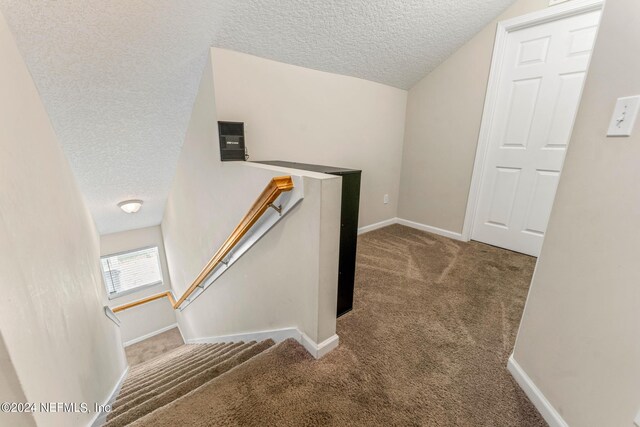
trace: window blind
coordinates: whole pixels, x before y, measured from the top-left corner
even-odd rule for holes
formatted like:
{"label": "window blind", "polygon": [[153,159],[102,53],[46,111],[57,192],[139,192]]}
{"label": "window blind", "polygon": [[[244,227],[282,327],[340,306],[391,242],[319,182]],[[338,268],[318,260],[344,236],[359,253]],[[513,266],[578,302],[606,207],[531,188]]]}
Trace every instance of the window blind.
{"label": "window blind", "polygon": [[158,247],[151,247],[113,255],[102,257],[101,262],[104,280],[107,288],[107,293],[112,296],[141,287],[154,284],[162,283],[162,274],[159,260]]}

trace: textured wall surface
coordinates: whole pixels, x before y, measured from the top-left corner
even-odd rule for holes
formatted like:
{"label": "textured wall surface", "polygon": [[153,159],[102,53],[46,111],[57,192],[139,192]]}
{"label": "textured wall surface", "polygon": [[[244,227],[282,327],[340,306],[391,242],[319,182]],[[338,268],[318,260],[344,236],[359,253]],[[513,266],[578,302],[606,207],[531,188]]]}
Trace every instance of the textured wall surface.
{"label": "textured wall surface", "polygon": [[[148,1],[115,0],[111,1],[46,1],[0,0],[2,7],[28,65],[101,234],[159,224],[209,47],[213,45],[306,67],[363,78],[407,89],[471,37],[510,4],[512,0],[424,0],[367,1],[255,0],[236,2],[230,0]],[[126,216],[115,206],[120,200],[134,197],[144,199],[145,205],[139,214]]]}
{"label": "textured wall surface", "polygon": [[[0,128],[0,295],[0,328],[2,337],[0,345],[1,393],[0,402],[24,396],[26,402],[86,402],[92,409],[94,403],[104,403],[127,365],[118,327],[104,315],[103,304],[106,292],[102,283],[99,259],[99,239],[93,222],[34,85],[1,13],[0,14]],[[33,415],[38,426],[87,426],[94,413],[47,413],[36,411]],[[0,426],[14,426],[31,424],[28,414],[14,413],[26,421],[8,420],[5,413],[0,418]],[[9,373],[8,356],[17,375]],[[16,376],[23,391],[17,389]],[[11,388],[9,395],[5,394],[7,385]]]}
{"label": "textured wall surface", "polygon": [[[215,336],[297,327],[317,344],[335,334],[340,221],[339,217],[341,178],[334,176],[241,162],[220,162],[217,148],[208,143],[218,137],[212,66],[210,62],[205,69],[173,183],[162,227],[168,264],[174,293],[181,295],[224,241],[272,177],[280,175],[303,176],[304,199],[285,216],[209,288],[182,312],[176,312],[181,330],[186,340]],[[237,186],[211,185],[218,182],[234,182]]]}
{"label": "textured wall surface", "polygon": [[613,0],[606,3],[585,86],[543,246],[534,275],[515,347],[514,358],[569,426],[597,427],[602,426],[632,427],[634,418],[640,406],[640,323],[638,319],[638,303],[640,299],[640,269],[637,262],[640,249],[640,200],[638,186],[640,179],[640,122],[636,122],[632,137],[605,137],[617,98],[640,94],[640,57],[636,53],[640,48],[640,3],[636,0]]}
{"label": "textured wall surface", "polygon": [[[497,20],[485,28],[428,75],[410,89],[407,101],[405,135],[400,190],[399,217],[431,226],[458,233],[462,231],[481,122],[495,37]],[[503,20],[548,7],[548,0],[519,0],[496,19]]]}
{"label": "textured wall surface", "polygon": [[[317,71],[227,50],[213,48],[212,52],[216,104],[219,120],[246,122],[245,134],[251,160],[282,160],[329,165],[362,170],[359,226],[365,226],[396,217],[397,211],[407,96],[406,91],[360,79]],[[383,204],[384,194],[389,194],[389,204]]]}

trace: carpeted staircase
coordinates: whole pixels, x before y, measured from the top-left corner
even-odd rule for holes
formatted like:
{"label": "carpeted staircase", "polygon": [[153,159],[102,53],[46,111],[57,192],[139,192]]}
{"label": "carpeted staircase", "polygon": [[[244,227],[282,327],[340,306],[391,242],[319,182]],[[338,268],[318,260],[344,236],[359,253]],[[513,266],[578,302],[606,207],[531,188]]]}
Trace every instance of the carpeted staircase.
{"label": "carpeted staircase", "polygon": [[110,427],[125,426],[170,403],[217,377],[251,359],[274,345],[274,340],[266,340],[261,342],[212,344],[196,344],[184,345],[154,359],[133,367],[123,385],[108,417],[105,426]]}

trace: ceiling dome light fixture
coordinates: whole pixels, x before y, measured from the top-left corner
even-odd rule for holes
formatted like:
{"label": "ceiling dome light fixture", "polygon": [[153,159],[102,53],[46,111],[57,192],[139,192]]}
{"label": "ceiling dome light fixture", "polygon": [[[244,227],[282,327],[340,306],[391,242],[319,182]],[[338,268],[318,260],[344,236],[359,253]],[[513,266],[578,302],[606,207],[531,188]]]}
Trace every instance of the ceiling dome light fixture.
{"label": "ceiling dome light fixture", "polygon": [[119,207],[125,212],[131,214],[131,213],[135,213],[139,211],[144,201],[140,200],[127,200],[119,203],[118,204]]}

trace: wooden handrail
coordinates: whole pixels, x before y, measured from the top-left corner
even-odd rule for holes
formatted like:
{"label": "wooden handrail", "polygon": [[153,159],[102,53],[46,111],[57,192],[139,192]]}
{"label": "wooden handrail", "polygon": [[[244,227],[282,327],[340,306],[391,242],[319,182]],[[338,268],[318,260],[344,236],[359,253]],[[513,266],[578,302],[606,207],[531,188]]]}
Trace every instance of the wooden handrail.
{"label": "wooden handrail", "polygon": [[154,295],[135,301],[113,308],[113,312],[118,312],[165,297],[168,297],[174,309],[179,308],[182,303],[199,287],[220,262],[221,263],[230,252],[282,193],[292,190],[294,186],[291,176],[279,176],[273,178],[265,188],[246,214],[230,235],[205,266],[190,286],[178,300],[175,300],[171,291],[168,291]]}
{"label": "wooden handrail", "polygon": [[114,313],[128,309],[142,304],[156,300],[161,298],[168,297],[172,305],[175,305],[175,300],[171,291],[166,291],[161,293],[157,294],[135,301],[113,308],[112,310]]}

